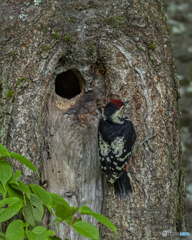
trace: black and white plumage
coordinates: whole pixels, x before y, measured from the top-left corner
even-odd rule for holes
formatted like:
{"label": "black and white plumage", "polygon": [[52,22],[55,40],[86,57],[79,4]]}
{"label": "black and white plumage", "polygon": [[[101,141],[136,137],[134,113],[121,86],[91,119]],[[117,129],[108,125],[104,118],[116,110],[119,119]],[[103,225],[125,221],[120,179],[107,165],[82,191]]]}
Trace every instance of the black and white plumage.
{"label": "black and white plumage", "polygon": [[99,123],[98,133],[99,153],[101,164],[102,169],[106,175],[107,181],[113,185],[114,183],[115,193],[120,196],[127,196],[129,191],[132,191],[129,174],[125,169],[130,159],[133,148],[136,138],[135,131],[132,122],[128,118],[123,116],[124,109],[126,104],[119,100],[112,100],[104,107],[102,115],[103,117]]}

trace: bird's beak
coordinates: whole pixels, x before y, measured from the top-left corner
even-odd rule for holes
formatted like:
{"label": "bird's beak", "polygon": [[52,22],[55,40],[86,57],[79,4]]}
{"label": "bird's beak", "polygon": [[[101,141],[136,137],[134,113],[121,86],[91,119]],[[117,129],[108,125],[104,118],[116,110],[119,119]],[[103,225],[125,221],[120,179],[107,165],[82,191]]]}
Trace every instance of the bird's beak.
{"label": "bird's beak", "polygon": [[126,101],[127,102],[124,102],[125,107],[130,101]]}

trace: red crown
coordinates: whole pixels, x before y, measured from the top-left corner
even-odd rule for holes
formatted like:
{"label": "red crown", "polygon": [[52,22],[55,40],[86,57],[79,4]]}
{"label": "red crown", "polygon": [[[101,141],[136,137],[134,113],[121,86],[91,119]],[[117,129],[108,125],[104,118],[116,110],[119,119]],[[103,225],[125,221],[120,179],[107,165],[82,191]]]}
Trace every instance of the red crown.
{"label": "red crown", "polygon": [[125,104],[120,100],[112,100],[109,102],[116,104],[119,109]]}

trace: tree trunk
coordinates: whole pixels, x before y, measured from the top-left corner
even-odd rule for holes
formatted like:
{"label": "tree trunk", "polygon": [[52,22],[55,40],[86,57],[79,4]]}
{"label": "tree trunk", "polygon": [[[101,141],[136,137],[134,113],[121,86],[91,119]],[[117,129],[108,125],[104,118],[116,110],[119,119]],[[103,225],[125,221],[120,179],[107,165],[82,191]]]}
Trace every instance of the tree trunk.
{"label": "tree trunk", "polygon": [[[191,47],[192,37],[191,33],[192,29],[192,20],[189,16],[191,15],[192,9],[192,4],[191,0],[183,1],[184,0],[175,1],[171,1],[163,0],[166,10],[166,14],[168,18],[167,22],[170,27],[171,31],[171,40],[173,44],[174,56],[177,67],[177,76],[179,77],[181,98],[180,102],[181,110],[180,123],[181,131],[181,140],[183,152],[183,164],[186,168],[186,188],[187,194],[186,198],[187,212],[187,232],[192,232],[192,191],[189,190],[192,189],[192,183],[191,179],[192,173],[192,166],[191,162],[192,150],[192,114],[191,110],[192,102],[192,90],[191,86],[192,78],[192,68]],[[179,7],[186,6],[183,8]]]}
{"label": "tree trunk", "polygon": [[[9,150],[15,151],[27,157],[35,164],[44,180],[48,180],[48,191],[58,193],[72,205],[86,205],[94,211],[105,214],[118,228],[118,239],[159,239],[164,229],[172,232],[184,231],[186,226],[185,205],[185,187],[184,180],[185,172],[182,166],[181,151],[179,135],[179,102],[178,83],[175,73],[175,65],[173,61],[172,48],[163,8],[160,1],[145,0],[115,1],[111,0],[105,1],[100,0],[94,1],[57,1],[50,0],[30,2],[8,1],[0,4],[1,14],[0,28],[1,32],[0,41],[1,61],[0,96],[1,106],[0,135],[1,143],[5,144]],[[137,136],[137,143],[141,143],[147,136],[157,135],[139,148],[132,157],[130,171],[136,186],[136,191],[128,198],[119,200],[113,196],[113,190],[107,186],[104,176],[102,180],[97,145],[97,128],[103,106],[111,99],[131,100],[126,113],[134,124]],[[23,171],[23,181],[38,183],[37,176],[17,163],[14,167]],[[109,230],[102,227],[101,231],[102,239],[113,239],[113,233]],[[72,232],[70,239],[85,239]],[[58,236],[63,237],[66,229],[61,227]],[[51,217],[47,216],[45,221],[49,222]],[[96,225],[96,221],[89,219]]]}

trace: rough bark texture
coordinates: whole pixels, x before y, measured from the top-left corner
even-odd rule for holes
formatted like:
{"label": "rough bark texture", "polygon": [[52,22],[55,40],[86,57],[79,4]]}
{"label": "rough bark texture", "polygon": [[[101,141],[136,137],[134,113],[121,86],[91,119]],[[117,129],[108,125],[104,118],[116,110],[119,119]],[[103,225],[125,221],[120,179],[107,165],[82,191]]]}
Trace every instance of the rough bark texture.
{"label": "rough bark texture", "polygon": [[[6,144],[10,150],[19,152],[27,157],[34,163],[41,173],[43,180],[49,180],[48,190],[59,194],[67,199],[71,205],[86,205],[110,218],[118,228],[118,239],[160,239],[163,230],[168,230],[172,232],[185,230],[185,200],[184,171],[182,167],[181,152],[179,137],[179,122],[178,83],[175,73],[175,65],[173,61],[172,48],[163,8],[160,1],[145,0],[95,1],[42,1],[42,3],[25,2],[20,1],[7,1],[0,4],[2,18],[0,22],[1,80],[0,90],[1,96],[1,128],[0,135],[1,143]],[[131,173],[136,185],[136,192],[128,198],[120,200],[113,197],[113,190],[107,186],[104,178],[102,187],[100,164],[98,159],[97,138],[97,128],[102,108],[107,101],[114,98],[131,101],[126,111],[136,129],[138,143],[142,142],[146,136],[156,135],[137,151],[132,158]],[[55,80],[58,74],[72,70],[80,85],[81,93],[70,99],[62,98],[55,93]],[[23,179],[27,182],[38,182],[37,176],[17,163],[16,168],[23,170]],[[113,234],[107,229],[102,227],[100,236],[104,239],[113,239]],[[71,239],[86,239],[71,232]],[[58,235],[63,237],[66,229],[61,228]],[[48,215],[46,221],[50,220]]]}
{"label": "rough bark texture", "polygon": [[187,231],[192,233],[192,174],[192,113],[191,109],[192,103],[192,34],[191,36],[192,28],[192,0],[179,0],[170,2],[163,0],[165,4],[166,9],[166,13],[168,17],[168,24],[171,30],[171,40],[174,45],[173,46],[175,60],[177,67],[177,73],[180,80],[181,108],[180,122],[181,130],[181,140],[183,153],[183,161],[186,168],[186,186],[187,194],[186,198],[187,212]]}

